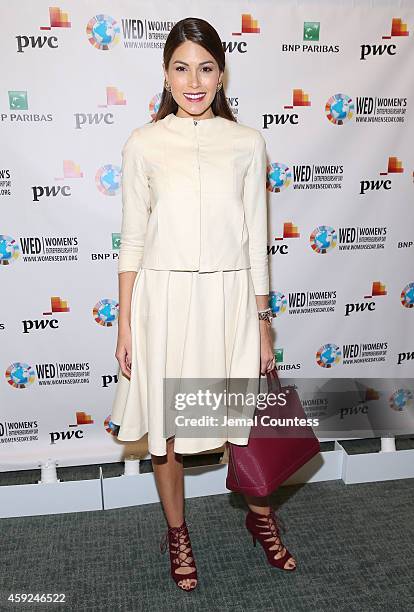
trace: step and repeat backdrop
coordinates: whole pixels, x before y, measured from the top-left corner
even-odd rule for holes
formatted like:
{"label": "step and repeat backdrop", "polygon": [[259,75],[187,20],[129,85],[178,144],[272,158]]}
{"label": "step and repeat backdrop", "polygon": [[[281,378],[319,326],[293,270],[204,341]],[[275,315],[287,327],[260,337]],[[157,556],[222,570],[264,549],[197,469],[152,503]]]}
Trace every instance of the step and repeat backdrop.
{"label": "step and repeat backdrop", "polygon": [[[55,6],[43,1],[20,0],[17,4],[2,4],[0,116],[0,286],[0,470],[31,466],[44,457],[75,464],[121,458],[124,449],[114,436],[109,421],[117,383],[118,364],[115,358],[118,310],[118,263],[121,217],[121,148],[133,129],[151,120],[158,107],[163,85],[162,50],[171,27],[183,17],[203,17],[217,29],[226,53],[225,93],[237,120],[261,131],[267,143],[269,227],[268,247],[271,276],[270,303],[275,313],[275,352],[281,377],[413,377],[414,345],[414,146],[414,7],[412,2],[238,1],[68,1]],[[400,405],[413,400],[408,391],[399,396]]]}

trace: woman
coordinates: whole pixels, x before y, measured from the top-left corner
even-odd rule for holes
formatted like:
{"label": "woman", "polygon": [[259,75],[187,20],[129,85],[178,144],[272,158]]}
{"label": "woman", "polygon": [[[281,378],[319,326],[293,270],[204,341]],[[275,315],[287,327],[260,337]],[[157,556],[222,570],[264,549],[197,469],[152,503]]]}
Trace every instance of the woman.
{"label": "woman", "polygon": [[[269,289],[267,250],[266,169],[265,141],[259,131],[237,123],[228,105],[223,89],[225,57],[221,41],[215,29],[203,19],[188,18],[175,23],[163,49],[164,90],[155,119],[132,132],[123,149],[122,187],[123,211],[119,260],[119,326],[116,352],[120,373],[112,414],[112,422],[119,427],[119,440],[137,440],[147,433],[154,473],[168,527],[161,550],[165,550],[168,537],[172,577],[180,589],[193,590],[197,583],[197,571],[184,514],[183,453],[195,453],[220,447],[223,443],[247,444],[248,437],[196,437],[164,436],[162,378],[259,377],[275,367],[271,333],[271,311],[268,307]],[[286,570],[295,570],[295,562],[281,542],[275,514],[264,498],[245,498],[249,508],[245,526],[261,543],[271,564]]]}

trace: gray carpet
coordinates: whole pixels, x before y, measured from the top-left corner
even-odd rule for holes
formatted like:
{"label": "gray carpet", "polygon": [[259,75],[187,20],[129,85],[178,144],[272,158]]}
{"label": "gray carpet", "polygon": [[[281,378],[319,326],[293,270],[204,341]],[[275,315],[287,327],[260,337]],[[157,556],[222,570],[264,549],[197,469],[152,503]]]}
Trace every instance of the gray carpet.
{"label": "gray carpet", "polygon": [[[1,520],[0,593],[0,610],[20,609],[40,612],[59,609],[93,612],[109,611],[148,612],[178,611],[297,612],[405,612],[414,610],[414,479],[348,485],[335,481],[280,488],[271,499],[289,530],[283,534],[285,543],[297,559],[298,567],[295,573],[284,572],[268,565],[262,547],[252,547],[252,541],[244,526],[245,506],[240,495],[231,494],[186,500],[186,513],[199,573],[199,584],[194,592],[183,592],[176,587],[169,575],[168,550],[163,556],[159,551],[159,541],[164,532],[164,517],[159,504],[105,511]],[[7,604],[6,598],[10,592],[66,593],[66,604]]]}

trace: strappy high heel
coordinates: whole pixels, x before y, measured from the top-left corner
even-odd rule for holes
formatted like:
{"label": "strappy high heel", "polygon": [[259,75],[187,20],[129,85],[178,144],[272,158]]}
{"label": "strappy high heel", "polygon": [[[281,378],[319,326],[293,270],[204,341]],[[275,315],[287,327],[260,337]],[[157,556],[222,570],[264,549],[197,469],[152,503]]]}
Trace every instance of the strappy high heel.
{"label": "strappy high heel", "polygon": [[[250,510],[247,514],[245,523],[248,530],[252,535],[254,547],[256,544],[256,539],[258,539],[266,554],[269,563],[273,566],[286,571],[294,571],[297,566],[285,567],[288,560],[293,558],[287,549],[283,544],[280,537],[280,530],[279,521],[273,509],[266,515],[257,513]],[[274,558],[280,553],[284,551],[286,552],[278,558]]]}
{"label": "strappy high heel", "polygon": [[[181,526],[177,527],[168,527],[167,531],[161,540],[160,545],[161,552],[165,553],[168,541],[171,569],[171,576],[179,588],[186,591],[194,590],[197,585],[197,569],[195,565],[195,560],[192,551],[188,529],[185,519]],[[193,567],[193,571],[186,573],[177,573],[177,569],[181,567]],[[196,580],[196,583],[189,587],[184,585],[186,580]]]}

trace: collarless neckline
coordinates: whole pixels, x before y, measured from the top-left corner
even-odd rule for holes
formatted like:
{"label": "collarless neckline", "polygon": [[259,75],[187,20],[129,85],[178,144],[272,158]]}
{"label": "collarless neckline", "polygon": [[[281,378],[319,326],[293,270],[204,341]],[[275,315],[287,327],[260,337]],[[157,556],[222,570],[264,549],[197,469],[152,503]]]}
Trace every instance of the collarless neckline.
{"label": "collarless neckline", "polygon": [[216,115],[213,117],[211,117],[203,119],[197,119],[193,117],[181,117],[171,112],[168,116],[174,121],[178,122],[179,121],[188,122],[186,123],[191,122],[203,123],[208,121],[212,121],[216,119],[220,119],[220,115]]}

